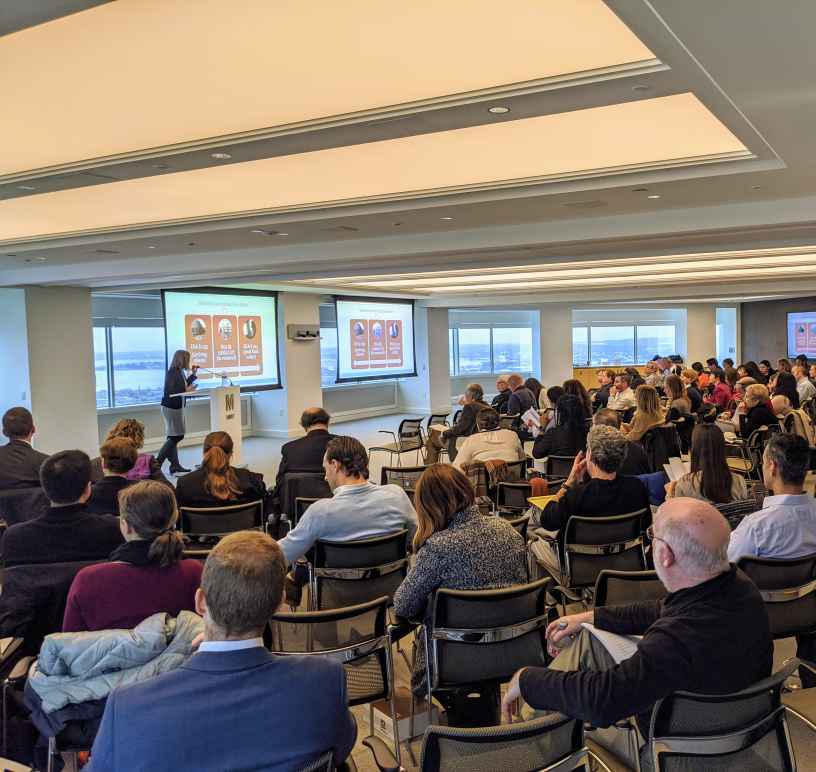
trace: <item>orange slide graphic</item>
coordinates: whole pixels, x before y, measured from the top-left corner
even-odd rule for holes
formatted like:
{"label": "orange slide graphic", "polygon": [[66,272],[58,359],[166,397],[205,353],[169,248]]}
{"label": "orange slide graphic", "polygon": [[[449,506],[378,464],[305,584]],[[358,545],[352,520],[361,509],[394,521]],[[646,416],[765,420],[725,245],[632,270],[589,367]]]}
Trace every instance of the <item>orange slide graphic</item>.
{"label": "orange slide graphic", "polygon": [[351,369],[359,369],[398,368],[404,365],[403,324],[402,320],[366,319],[350,319]]}

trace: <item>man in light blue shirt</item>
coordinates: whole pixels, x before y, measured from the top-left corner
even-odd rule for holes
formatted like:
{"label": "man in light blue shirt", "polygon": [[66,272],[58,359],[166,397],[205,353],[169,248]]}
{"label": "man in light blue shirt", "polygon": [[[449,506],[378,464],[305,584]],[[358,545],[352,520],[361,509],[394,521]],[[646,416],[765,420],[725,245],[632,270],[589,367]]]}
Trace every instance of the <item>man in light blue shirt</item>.
{"label": "man in light blue shirt", "polygon": [[731,535],[728,553],[729,561],[736,562],[743,556],[786,559],[816,553],[816,499],[803,491],[804,481],[810,465],[810,448],[802,437],[792,434],[778,434],[769,440],[763,456],[763,478],[765,486],[775,495],[765,497],[763,509],[745,517]]}
{"label": "man in light blue shirt", "polygon": [[396,485],[377,486],[368,481],[368,456],[362,444],[356,438],[341,436],[333,439],[328,443],[323,463],[326,479],[333,492],[333,498],[319,500],[311,504],[296,526],[279,544],[288,563],[292,563],[307,552],[317,540],[348,541],[368,538],[405,529],[409,530],[409,539],[413,538],[417,523],[415,510],[404,490]]}

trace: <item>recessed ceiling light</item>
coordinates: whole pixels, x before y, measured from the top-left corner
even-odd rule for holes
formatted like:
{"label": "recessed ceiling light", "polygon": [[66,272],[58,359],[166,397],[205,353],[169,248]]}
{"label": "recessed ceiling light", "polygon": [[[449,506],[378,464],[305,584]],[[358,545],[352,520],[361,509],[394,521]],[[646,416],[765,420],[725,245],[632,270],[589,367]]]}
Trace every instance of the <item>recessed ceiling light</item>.
{"label": "recessed ceiling light", "polygon": [[222,152],[216,152],[211,154],[211,158],[218,160],[227,160],[232,158],[231,154],[226,153]]}
{"label": "recessed ceiling light", "polygon": [[498,106],[492,106],[488,108],[488,112],[492,114],[505,114],[511,112],[509,107],[497,105]]}
{"label": "recessed ceiling light", "polygon": [[40,256],[35,258],[38,261],[43,262],[47,261],[47,258],[45,257]]}
{"label": "recessed ceiling light", "polygon": [[22,190],[31,191],[36,190],[36,186],[30,185],[17,185],[18,189]]}
{"label": "recessed ceiling light", "polygon": [[651,194],[646,197],[649,199],[660,199],[661,197],[661,195],[657,194]]}
{"label": "recessed ceiling light", "polygon": [[157,247],[158,246],[152,245],[147,245],[147,249],[156,249]]}
{"label": "recessed ceiling light", "polygon": [[155,163],[157,164],[152,164],[152,168],[159,170],[165,170],[170,168],[170,165],[165,163]]}
{"label": "recessed ceiling light", "polygon": [[266,231],[262,229],[254,229],[250,231],[252,232],[251,233],[263,235],[268,235]]}
{"label": "recessed ceiling light", "polygon": [[762,186],[758,185],[754,185],[750,187],[753,189],[751,190],[758,190],[762,189]]}
{"label": "recessed ceiling light", "polygon": [[287,232],[278,232],[278,233],[274,235],[281,236],[287,236],[290,234]]}
{"label": "recessed ceiling light", "polygon": [[440,220],[447,221],[451,221],[455,218],[448,216],[443,216],[445,217],[440,217]]}

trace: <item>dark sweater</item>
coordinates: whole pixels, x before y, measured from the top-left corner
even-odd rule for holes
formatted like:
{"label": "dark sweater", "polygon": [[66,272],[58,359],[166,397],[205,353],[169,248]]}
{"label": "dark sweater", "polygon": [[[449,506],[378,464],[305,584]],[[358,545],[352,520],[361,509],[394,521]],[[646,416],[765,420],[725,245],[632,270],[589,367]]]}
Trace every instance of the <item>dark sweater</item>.
{"label": "dark sweater", "polygon": [[93,485],[91,495],[86,505],[87,511],[93,514],[120,515],[118,497],[121,491],[136,482],[117,476],[105,476]]}
{"label": "dark sweater", "polygon": [[577,431],[565,425],[561,425],[545,431],[536,438],[533,448],[532,454],[534,458],[539,459],[552,455],[557,456],[576,456],[578,452],[586,450],[586,429],[581,429]]}
{"label": "dark sweater", "polygon": [[169,368],[166,373],[163,396],[161,403],[162,406],[173,409],[181,409],[184,404],[182,396],[172,397],[169,395],[185,392],[187,386],[192,385],[198,376],[192,374],[185,378],[182,370],[175,368]]}
{"label": "dark sweater", "polygon": [[609,400],[611,384],[607,384],[599,387],[599,388],[592,397],[592,404],[594,411],[602,408],[606,408]]}
{"label": "dark sweater", "polygon": [[6,445],[0,446],[0,490],[36,487],[40,486],[39,470],[41,465],[49,456],[36,450],[25,440],[12,439]]}
{"label": "dark sweater", "polygon": [[695,587],[671,593],[664,600],[595,609],[594,624],[600,629],[624,635],[644,635],[634,656],[607,671],[559,672],[537,667],[526,668],[520,679],[521,696],[535,709],[558,711],[601,727],[636,713],[642,729],[648,730],[648,711],[657,700],[680,690],[712,694],[722,694],[741,690],[768,676],[772,669],[773,647],[764,603],[755,585],[732,565],[728,571]]}
{"label": "dark sweater", "polygon": [[512,391],[508,388],[496,394],[491,402],[491,407],[496,410],[499,414],[503,414],[507,413],[507,405]]}
{"label": "dark sweater", "polygon": [[463,405],[459,419],[451,428],[442,433],[442,438],[446,440],[455,437],[466,437],[474,434],[477,429],[477,418],[480,412],[489,406],[482,401],[475,401]]}
{"label": "dark sweater", "polygon": [[147,541],[132,541],[122,545],[110,555],[112,561],[83,568],[74,579],[69,592],[62,628],[63,632],[73,632],[112,629],[131,629],[153,613],[166,612],[176,617],[181,610],[195,611],[195,593],[200,584],[203,565],[199,560],[184,559],[164,568],[150,562],[147,555],[151,543]]}
{"label": "dark sweater", "polygon": [[777,418],[773,412],[769,403],[759,403],[748,410],[745,417],[744,423],[741,423],[740,432],[741,436],[746,439],[750,436],[752,432],[763,426],[772,426],[780,424]]}
{"label": "dark sweater", "polygon": [[22,564],[70,562],[106,559],[114,549],[123,542],[118,519],[112,517],[88,513],[83,504],[53,507],[43,515],[32,520],[11,526],[4,534],[2,545],[3,560],[6,567]]}
{"label": "dark sweater", "polygon": [[526,387],[522,386],[513,391],[508,400],[506,413],[510,415],[523,415],[529,408],[533,407],[538,408],[538,403],[532,391]]}

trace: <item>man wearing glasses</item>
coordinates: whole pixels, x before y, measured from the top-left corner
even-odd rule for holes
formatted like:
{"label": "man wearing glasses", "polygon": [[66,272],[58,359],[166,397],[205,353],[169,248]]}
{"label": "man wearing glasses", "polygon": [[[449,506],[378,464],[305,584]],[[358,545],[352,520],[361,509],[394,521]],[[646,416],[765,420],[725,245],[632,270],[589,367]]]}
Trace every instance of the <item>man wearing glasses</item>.
{"label": "man wearing glasses", "polygon": [[[548,626],[548,650],[554,658],[549,668],[527,667],[515,674],[502,705],[505,719],[511,722],[514,703],[520,697],[535,710],[558,711],[603,728],[634,714],[644,738],[648,732],[649,709],[657,700],[679,690],[712,694],[737,692],[771,674],[773,650],[765,604],[753,583],[727,560],[730,531],[727,521],[710,503],[688,498],[669,499],[658,511],[648,531],[656,572],[669,594],[661,601],[644,601],[622,606],[606,607],[564,617]],[[610,747],[613,752],[625,755],[626,749]],[[642,636],[637,642],[624,636]]]}

